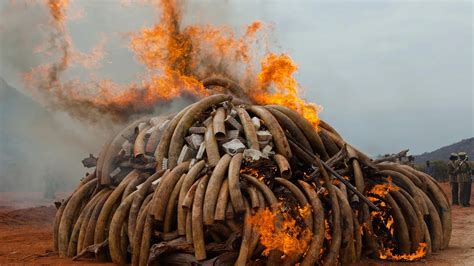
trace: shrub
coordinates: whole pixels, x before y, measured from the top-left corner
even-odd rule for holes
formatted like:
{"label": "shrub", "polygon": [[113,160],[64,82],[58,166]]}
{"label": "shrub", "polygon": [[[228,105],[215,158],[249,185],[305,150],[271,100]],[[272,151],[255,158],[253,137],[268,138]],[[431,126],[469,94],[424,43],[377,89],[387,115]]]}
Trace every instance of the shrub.
{"label": "shrub", "polygon": [[[441,182],[445,182],[449,181],[449,179],[447,171],[447,161],[443,161],[439,160],[440,161],[430,161],[431,166],[433,170],[432,176],[438,181]],[[426,164],[418,164],[414,167],[418,170],[420,170],[426,173],[427,173],[426,168]]]}

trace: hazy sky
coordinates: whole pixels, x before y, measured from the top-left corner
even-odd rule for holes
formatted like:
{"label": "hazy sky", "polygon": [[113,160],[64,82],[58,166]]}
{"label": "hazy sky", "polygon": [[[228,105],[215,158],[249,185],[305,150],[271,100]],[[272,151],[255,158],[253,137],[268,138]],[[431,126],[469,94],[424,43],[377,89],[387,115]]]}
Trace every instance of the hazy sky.
{"label": "hazy sky", "polygon": [[[372,155],[410,148],[413,155],[474,136],[473,113],[473,6],[471,1],[249,1],[216,1],[191,1],[186,6],[186,21],[216,24],[226,24],[239,28],[257,19],[274,24],[272,50],[279,52],[287,52],[299,65],[297,76],[306,93],[308,99],[324,107],[321,117],[333,125],[351,143]],[[108,38],[105,66],[93,72],[99,76],[108,77],[118,82],[129,82],[137,79],[137,74],[141,69],[128,49],[126,33],[152,24],[156,14],[152,7],[133,4],[125,7],[112,0],[77,0],[72,2],[75,10],[83,10],[83,17],[67,24],[78,49],[87,51],[96,44],[103,32]],[[41,38],[41,26],[48,18],[47,10],[36,7],[12,7],[8,1],[2,1],[0,25],[0,75],[8,82],[17,87],[22,87],[16,76],[19,71],[25,71],[39,62],[38,55],[31,54]]]}

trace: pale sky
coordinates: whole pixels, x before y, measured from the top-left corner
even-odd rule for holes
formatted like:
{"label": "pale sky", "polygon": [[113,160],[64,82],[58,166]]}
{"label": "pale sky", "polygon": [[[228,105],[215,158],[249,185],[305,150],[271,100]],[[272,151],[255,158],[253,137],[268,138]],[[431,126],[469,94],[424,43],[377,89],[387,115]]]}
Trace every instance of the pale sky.
{"label": "pale sky", "polygon": [[[472,1],[225,1],[191,1],[186,6],[186,21],[220,25],[225,24],[238,28],[255,20],[260,20],[274,24],[272,50],[289,54],[299,66],[297,77],[301,85],[306,91],[306,98],[324,107],[321,117],[334,126],[349,142],[372,155],[394,152],[407,148],[414,154],[430,151],[474,135],[473,112],[473,6]],[[83,17],[70,22],[68,26],[76,46],[85,52],[96,44],[103,32],[108,37],[107,54],[104,67],[94,70],[94,74],[120,82],[129,82],[135,80],[141,68],[127,47],[126,33],[152,24],[156,15],[152,7],[133,4],[127,7],[121,6],[118,1],[106,0],[75,0],[72,6],[83,10]],[[9,1],[2,1],[0,25],[0,75],[8,82],[18,88],[22,87],[15,73],[26,70],[40,62],[37,55],[32,54],[33,48],[37,46],[41,28],[37,25],[47,21],[48,15],[43,8],[10,7]]]}

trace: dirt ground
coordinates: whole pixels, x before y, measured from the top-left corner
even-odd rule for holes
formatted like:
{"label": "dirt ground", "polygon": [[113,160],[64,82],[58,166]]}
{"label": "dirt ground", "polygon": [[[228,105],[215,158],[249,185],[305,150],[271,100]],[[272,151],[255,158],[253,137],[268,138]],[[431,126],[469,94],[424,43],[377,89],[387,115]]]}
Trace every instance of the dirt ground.
{"label": "dirt ground", "polygon": [[[0,193],[0,264],[43,265],[79,265],[86,264],[107,265],[89,261],[73,261],[69,259],[60,259],[53,251],[52,231],[55,209],[52,203],[55,200],[43,200],[40,193]],[[453,207],[453,231],[449,249],[431,255],[427,258],[415,263],[391,263],[374,260],[364,260],[362,265],[474,265],[474,195],[471,200],[473,206],[469,208]],[[449,184],[442,184],[444,190],[449,193]]]}

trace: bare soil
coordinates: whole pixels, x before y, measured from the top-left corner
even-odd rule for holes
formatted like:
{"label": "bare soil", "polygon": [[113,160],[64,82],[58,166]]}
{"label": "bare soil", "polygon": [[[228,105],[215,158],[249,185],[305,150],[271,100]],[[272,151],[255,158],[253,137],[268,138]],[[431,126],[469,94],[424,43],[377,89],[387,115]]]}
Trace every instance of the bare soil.
{"label": "bare soil", "polygon": [[[87,260],[75,261],[59,258],[53,251],[53,238],[52,233],[54,217],[56,209],[53,204],[54,200],[43,200],[41,193],[10,193],[0,192],[0,264],[59,265],[78,265],[87,264],[108,265]],[[361,265],[474,265],[474,194],[471,200],[473,207],[465,208],[454,206],[452,210],[453,214],[453,231],[449,248],[414,263],[384,262],[377,260],[364,260]],[[449,184],[442,184],[443,189],[449,194]]]}
{"label": "bare soil", "polygon": [[[61,259],[53,250],[53,226],[56,209],[54,205],[54,199],[47,200],[42,198],[42,193],[22,193],[0,192],[0,265],[19,265],[76,265],[91,264],[106,265],[97,262],[84,260],[80,261],[73,261],[70,259]],[[63,193],[58,195],[63,197],[67,194]]]}

